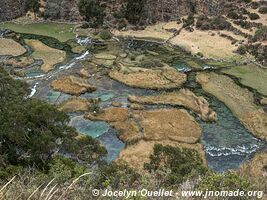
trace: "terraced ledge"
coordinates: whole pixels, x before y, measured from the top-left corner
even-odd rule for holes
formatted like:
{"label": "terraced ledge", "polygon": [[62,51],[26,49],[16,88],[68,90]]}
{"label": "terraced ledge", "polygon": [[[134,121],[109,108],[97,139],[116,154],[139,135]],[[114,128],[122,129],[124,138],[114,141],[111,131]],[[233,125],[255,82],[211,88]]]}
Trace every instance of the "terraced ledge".
{"label": "terraced ledge", "polygon": [[267,114],[264,112],[262,107],[255,105],[253,95],[247,88],[243,88],[236,84],[232,79],[227,76],[214,73],[198,73],[196,78],[197,82],[201,84],[204,90],[215,96],[220,100],[224,102],[231,110],[238,119],[244,124],[246,128],[250,131],[256,136],[262,139],[267,140]]}
{"label": "terraced ledge", "polygon": [[54,90],[55,90],[69,94],[78,96],[82,94],[87,92],[91,92],[96,90],[96,87],[89,84],[88,83],[86,80],[72,76],[64,76],[52,81],[51,86]]}
{"label": "terraced ledge", "polygon": [[153,141],[169,140],[179,142],[185,143],[189,143],[193,144],[199,141],[201,133],[201,128],[191,115],[188,114],[186,110],[180,109],[159,109],[151,111],[134,111],[130,113],[127,108],[108,108],[103,110],[97,114],[91,113],[87,113],[84,118],[94,121],[106,121],[118,131],[121,139],[126,142],[130,142],[133,138],[138,139],[142,138],[146,140]]}
{"label": "terraced ledge", "polygon": [[33,48],[34,51],[31,57],[35,59],[41,59],[43,62],[43,66],[42,64],[41,69],[45,72],[49,72],[47,71],[53,70],[55,65],[64,61],[66,57],[66,55],[65,51],[63,51],[49,47],[41,42],[37,40],[25,40],[26,44]]}
{"label": "terraced ledge", "polygon": [[180,86],[186,81],[186,75],[177,71],[177,70],[171,68],[157,69],[151,70],[153,69],[146,69],[140,68],[138,71],[129,73],[129,72],[114,70],[109,73],[109,76],[114,79],[126,85],[133,87],[149,89],[169,89],[176,88]]}
{"label": "terraced ledge", "polygon": [[160,94],[161,95],[151,96],[129,96],[128,99],[130,102],[137,103],[145,104],[166,105],[179,106],[183,106],[193,111],[194,112],[205,121],[210,121],[212,122],[217,120],[217,116],[215,112],[209,107],[209,104],[205,98],[196,96],[194,93],[187,89],[181,89],[181,90],[173,92],[168,93],[168,92]]}
{"label": "terraced ledge", "polygon": [[14,56],[18,56],[24,54],[26,51],[26,49],[21,45],[17,42],[11,39],[1,38],[0,39],[0,56],[6,56],[4,55]]}
{"label": "terraced ledge", "polygon": [[68,112],[84,112],[89,110],[90,106],[94,100],[95,99],[88,99],[77,97],[73,97],[65,101],[61,104],[60,105],[58,109],[61,111]]}

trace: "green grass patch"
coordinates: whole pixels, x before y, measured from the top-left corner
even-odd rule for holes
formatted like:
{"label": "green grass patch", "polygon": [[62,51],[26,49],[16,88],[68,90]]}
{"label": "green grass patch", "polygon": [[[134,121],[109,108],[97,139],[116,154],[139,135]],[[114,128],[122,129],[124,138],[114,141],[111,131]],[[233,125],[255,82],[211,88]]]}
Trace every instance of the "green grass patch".
{"label": "green grass patch", "polygon": [[70,24],[60,23],[55,23],[51,22],[47,23],[43,23],[25,24],[26,25],[21,24],[17,24],[10,22],[5,22],[7,23],[0,24],[0,28],[5,28],[20,33],[24,33],[40,35],[51,37],[58,39],[61,42],[66,42],[67,40],[75,38],[75,34],[72,31],[74,25]]}
{"label": "green grass patch", "polygon": [[244,85],[248,86],[255,89],[259,92],[265,95],[267,95],[267,89],[266,85],[267,75],[267,70],[259,67],[255,65],[244,65],[242,66],[238,66],[223,70],[224,73],[232,75],[241,79],[241,83]]}

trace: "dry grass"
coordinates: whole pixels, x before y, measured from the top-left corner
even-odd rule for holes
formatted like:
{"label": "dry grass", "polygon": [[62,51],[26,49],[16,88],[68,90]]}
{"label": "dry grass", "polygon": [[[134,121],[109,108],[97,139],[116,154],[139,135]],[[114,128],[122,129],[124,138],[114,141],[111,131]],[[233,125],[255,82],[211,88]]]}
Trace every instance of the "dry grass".
{"label": "dry grass", "polygon": [[86,80],[72,76],[64,76],[52,81],[51,85],[53,89],[59,91],[69,94],[78,96],[83,93],[95,91],[96,89],[96,87],[89,84],[88,83]]}
{"label": "dry grass", "polygon": [[129,73],[121,71],[114,70],[109,73],[109,76],[114,79],[129,86],[141,88],[154,89],[167,89],[176,88],[186,81],[186,75],[182,73],[178,72],[174,69],[172,68],[162,69],[150,70],[139,68],[139,71]]}
{"label": "dry grass", "polygon": [[145,140],[154,141],[168,140],[185,143],[196,143],[200,139],[201,133],[201,128],[191,115],[188,114],[188,112],[182,109],[156,109],[158,110],[146,111],[135,111],[133,117],[136,121],[140,121],[140,125],[142,128]]}
{"label": "dry grass", "polygon": [[63,51],[49,47],[41,42],[37,40],[25,40],[26,44],[33,48],[34,51],[31,57],[35,59],[39,59],[43,60],[44,64],[41,67],[41,69],[45,72],[47,72],[55,68],[54,67],[54,66],[59,63],[64,61],[66,57],[66,53]]}
{"label": "dry grass", "polygon": [[154,39],[166,41],[167,40],[174,35],[170,32],[166,31],[166,29],[169,29],[174,28],[178,30],[182,27],[182,24],[178,24],[175,22],[169,22],[167,23],[158,23],[158,24],[146,27],[144,30],[136,31],[130,30],[126,31],[122,31],[114,30],[111,32],[116,36],[133,37],[143,39]]}
{"label": "dry grass", "polygon": [[18,43],[15,41],[11,39],[0,38],[0,56],[6,55],[17,56],[24,54],[26,51],[26,49]]}
{"label": "dry grass", "polygon": [[196,96],[194,93],[187,89],[181,89],[181,90],[173,92],[160,94],[161,95],[151,96],[129,96],[129,101],[137,103],[146,104],[157,104],[170,105],[177,106],[175,105],[183,106],[189,109],[190,109],[199,115],[203,120],[208,121],[216,121],[216,114],[210,107],[209,109],[209,104],[205,98]]}
{"label": "dry grass", "polygon": [[83,112],[88,111],[90,105],[90,101],[87,99],[74,97],[72,98],[71,98],[64,102],[59,106],[59,110],[61,111],[68,112],[75,112],[79,111]]}
{"label": "dry grass", "polygon": [[215,73],[197,73],[197,82],[202,85],[203,89],[215,96],[220,100],[224,102],[231,110],[250,131],[258,137],[267,140],[267,116],[263,109],[255,104],[254,101],[253,93],[246,89],[241,87],[234,83],[232,79],[228,77],[223,75],[219,75]]}
{"label": "dry grass", "polygon": [[182,147],[197,150],[200,154],[204,162],[205,162],[205,153],[202,147],[202,145],[198,144],[188,144],[175,142],[167,140],[157,141],[158,142],[152,141],[146,141],[142,140],[137,143],[138,144],[131,145],[121,151],[117,160],[117,162],[121,163],[125,163],[125,162],[130,166],[136,169],[141,172],[143,172],[144,163],[148,163],[149,161],[149,157],[153,152],[153,148],[155,144],[170,145],[176,147]]}
{"label": "dry grass", "polygon": [[180,34],[169,41],[173,44],[180,46],[193,53],[193,54],[197,54],[199,52],[203,53],[204,57],[211,58],[217,58],[228,59],[233,57],[236,55],[232,52],[238,48],[231,44],[231,41],[216,34],[213,37],[211,33],[212,32],[196,30],[193,32],[189,32],[185,30],[182,30]]}

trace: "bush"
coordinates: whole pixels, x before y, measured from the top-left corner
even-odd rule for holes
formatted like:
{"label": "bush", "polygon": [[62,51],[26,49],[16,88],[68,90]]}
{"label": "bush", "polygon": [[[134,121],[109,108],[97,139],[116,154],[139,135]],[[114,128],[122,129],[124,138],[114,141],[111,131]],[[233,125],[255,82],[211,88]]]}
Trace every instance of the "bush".
{"label": "bush", "polygon": [[[205,190],[212,191],[235,191],[237,190],[246,192],[255,190],[255,189],[249,181],[234,174],[230,172],[223,174],[217,174],[213,173],[203,178],[200,182],[197,188],[198,190],[207,191]],[[241,197],[237,199],[251,199],[248,197]],[[227,198],[225,199],[231,199],[231,197]]]}
{"label": "bush", "polygon": [[242,0],[246,3],[251,3],[252,0]]}
{"label": "bush", "polygon": [[230,11],[227,16],[232,19],[242,19],[242,16],[240,15],[235,11]]}
{"label": "bush", "polygon": [[196,177],[200,175],[204,175],[207,171],[207,168],[203,164],[203,162],[199,154],[196,150],[191,149],[174,147],[170,146],[164,146],[160,144],[156,144],[154,147],[153,153],[150,157],[150,162],[144,165],[145,169],[151,173],[155,173],[158,178],[161,179],[163,185],[168,187],[176,187],[176,186],[189,178]]}
{"label": "bush", "polygon": [[238,47],[237,52],[242,55],[245,55],[247,50],[247,48],[243,45],[242,45]]}
{"label": "bush", "polygon": [[260,18],[260,16],[256,13],[251,13],[250,12],[249,17],[251,20],[256,20]]}
{"label": "bush", "polygon": [[126,16],[125,16],[127,20],[131,23],[136,25],[137,24],[140,22],[142,14],[144,7],[145,0],[127,0],[126,11]]}
{"label": "bush", "polygon": [[226,30],[230,28],[231,27],[231,23],[226,21],[225,19],[221,17],[209,18],[205,16],[200,16],[197,21],[196,26],[196,28],[203,30]]}
{"label": "bush", "polygon": [[251,6],[251,8],[256,9],[258,9],[259,5],[259,3],[254,1],[250,4]]}
{"label": "bush", "polygon": [[259,9],[259,13],[263,14],[267,14],[267,7],[262,7]]}
{"label": "bush", "polygon": [[99,37],[103,40],[108,40],[112,38],[112,34],[107,30],[104,30],[99,33]]}
{"label": "bush", "polygon": [[183,28],[184,27],[188,27],[194,24],[195,20],[194,18],[194,14],[190,13],[192,14],[189,14],[186,20],[184,20]]}

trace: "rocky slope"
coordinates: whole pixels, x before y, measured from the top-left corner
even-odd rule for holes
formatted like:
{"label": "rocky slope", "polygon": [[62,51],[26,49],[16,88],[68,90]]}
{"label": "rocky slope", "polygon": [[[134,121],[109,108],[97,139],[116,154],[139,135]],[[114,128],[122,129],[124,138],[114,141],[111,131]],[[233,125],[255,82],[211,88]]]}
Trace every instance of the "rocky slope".
{"label": "rocky slope", "polygon": [[25,14],[24,3],[25,5],[25,0],[1,0],[0,3],[0,21],[4,21],[13,19],[22,15]]}

